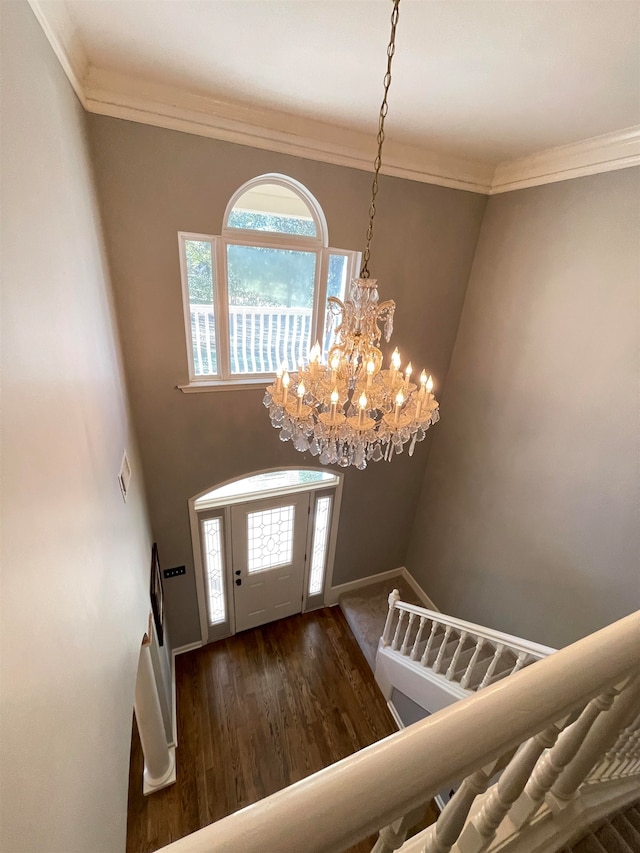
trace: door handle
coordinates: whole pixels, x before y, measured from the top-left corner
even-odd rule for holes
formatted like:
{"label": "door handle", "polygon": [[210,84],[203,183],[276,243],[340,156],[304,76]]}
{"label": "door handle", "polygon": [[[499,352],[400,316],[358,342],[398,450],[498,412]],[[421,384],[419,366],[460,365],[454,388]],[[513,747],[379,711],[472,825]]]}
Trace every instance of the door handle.
{"label": "door handle", "polygon": [[237,576],[241,575],[241,570],[236,570],[235,573],[236,577]]}
{"label": "door handle", "polygon": [[238,577],[235,581],[236,585],[239,586],[242,584],[242,580],[239,578]]}

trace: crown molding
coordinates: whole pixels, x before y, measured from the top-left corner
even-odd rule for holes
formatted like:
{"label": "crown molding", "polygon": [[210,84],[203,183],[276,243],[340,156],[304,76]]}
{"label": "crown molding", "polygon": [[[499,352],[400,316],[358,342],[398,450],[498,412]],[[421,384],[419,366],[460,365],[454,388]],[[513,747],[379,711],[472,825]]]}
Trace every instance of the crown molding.
{"label": "crown molding", "polygon": [[86,108],[84,92],[84,80],[88,72],[89,64],[86,52],[64,2],[60,0],[28,0],[29,5],[42,29],[81,103]]}
{"label": "crown molding", "polygon": [[490,194],[496,194],[575,178],[640,165],[640,124],[629,128],[536,153],[527,157],[498,164],[493,177]]}
{"label": "crown molding", "polygon": [[[84,86],[86,107],[90,112],[152,125],[367,171],[373,171],[375,140],[371,134],[330,124],[298,115],[215,99],[175,88],[134,80],[124,75],[91,67]],[[481,193],[489,193],[493,166],[440,154],[415,146],[388,140],[382,172],[388,175]]]}
{"label": "crown molding", "polygon": [[[90,66],[86,53],[63,0],[27,0],[84,108],[89,112],[362,170],[373,172],[374,140],[369,133],[343,128],[303,116],[220,100],[134,79],[124,75]],[[391,176],[489,195],[640,165],[640,125],[494,165],[442,154],[414,145],[387,140],[382,172]]]}

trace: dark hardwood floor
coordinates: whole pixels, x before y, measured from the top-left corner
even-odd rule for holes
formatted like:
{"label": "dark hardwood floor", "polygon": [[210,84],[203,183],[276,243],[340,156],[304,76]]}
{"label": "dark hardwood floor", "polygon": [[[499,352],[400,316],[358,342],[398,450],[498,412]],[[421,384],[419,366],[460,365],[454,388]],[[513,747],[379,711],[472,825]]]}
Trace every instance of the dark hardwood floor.
{"label": "dark hardwood floor", "polygon": [[[370,670],[338,607],[333,607],[278,621],[178,657],[176,663],[178,723],[177,784],[146,798],[142,794],[143,758],[135,724],[133,733],[128,813],[127,853],[148,853],[266,796],[396,731],[396,727]],[[371,851],[371,840],[354,847],[353,853]]]}

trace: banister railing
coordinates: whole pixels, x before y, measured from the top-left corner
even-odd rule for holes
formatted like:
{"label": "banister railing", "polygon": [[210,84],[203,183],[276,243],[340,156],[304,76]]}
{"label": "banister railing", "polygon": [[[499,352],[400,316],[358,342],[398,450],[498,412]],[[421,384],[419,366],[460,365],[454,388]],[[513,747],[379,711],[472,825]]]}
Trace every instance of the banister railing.
{"label": "banister railing", "polygon": [[471,691],[482,689],[494,682],[554,653],[555,649],[418,606],[401,601],[398,590],[393,590],[389,597],[389,609],[380,647],[403,657]]}
{"label": "banister railing", "polygon": [[[521,815],[529,809],[522,826],[526,826],[540,801],[573,762],[580,760],[582,747],[600,714],[611,714],[628,689],[638,689],[631,678],[640,674],[640,612],[629,616],[537,662],[514,675],[435,714],[311,776],[162,849],[167,853],[222,853],[226,851],[296,853],[338,853],[383,827],[376,851],[383,853],[399,848],[404,818],[426,804],[442,788],[461,779],[464,783],[442,813],[438,824],[408,842],[405,850],[442,853],[453,848],[469,824],[469,816],[476,793],[483,789],[486,772],[517,761],[517,771],[510,770],[508,792],[489,813],[484,825],[491,830],[475,844],[475,851],[489,850],[496,817],[512,812],[510,801],[519,806]],[[606,741],[614,752],[633,742],[635,730],[621,731],[632,724],[624,713],[613,714]],[[624,775],[638,773],[638,759],[634,745],[621,759],[610,756]],[[546,750],[564,728],[553,750]],[[471,848],[455,847],[463,853]],[[568,719],[576,721],[565,728]],[[393,838],[391,847],[385,840]]]}
{"label": "banister railing", "polygon": [[[229,335],[231,370],[232,374],[274,373],[282,363],[294,370],[299,363],[307,358],[310,345],[312,310],[303,308],[285,308],[265,306],[229,306]],[[215,374],[216,334],[213,305],[191,303],[190,308],[192,343],[195,371],[197,375]]]}

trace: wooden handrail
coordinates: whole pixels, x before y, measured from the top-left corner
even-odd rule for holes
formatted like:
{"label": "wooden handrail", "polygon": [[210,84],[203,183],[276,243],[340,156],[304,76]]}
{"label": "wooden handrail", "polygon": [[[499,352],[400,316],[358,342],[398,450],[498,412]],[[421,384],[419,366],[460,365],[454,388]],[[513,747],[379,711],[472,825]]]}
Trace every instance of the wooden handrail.
{"label": "wooden handrail", "polygon": [[273,850],[282,853],[337,853],[427,802],[439,789],[494,761],[532,736],[640,669],[640,610],[464,700],[262,800],[161,849],[166,853],[219,853],[230,850],[257,853]]}

